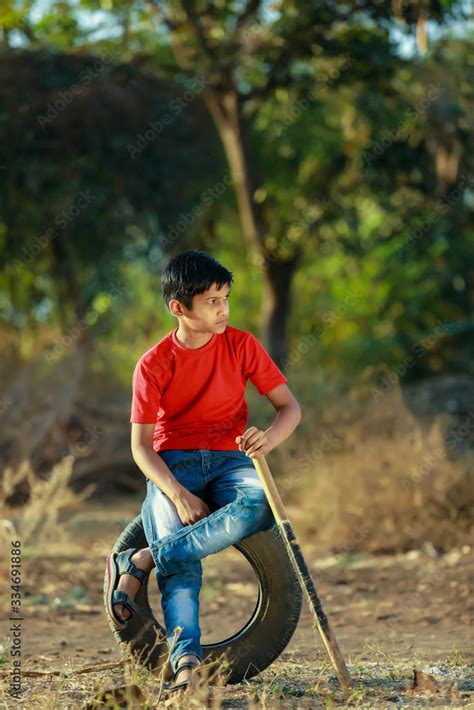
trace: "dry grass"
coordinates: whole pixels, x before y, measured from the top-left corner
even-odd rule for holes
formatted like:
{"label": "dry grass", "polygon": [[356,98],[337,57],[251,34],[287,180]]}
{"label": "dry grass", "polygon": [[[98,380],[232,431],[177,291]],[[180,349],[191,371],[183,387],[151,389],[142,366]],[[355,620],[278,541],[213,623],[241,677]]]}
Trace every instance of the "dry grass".
{"label": "dry grass", "polygon": [[[34,540],[36,548],[53,539],[57,539],[58,531],[61,527],[58,523],[59,513],[66,511],[73,511],[79,509],[83,501],[89,498],[95,489],[95,485],[89,485],[80,494],[76,493],[69,487],[75,457],[68,455],[55,466],[47,477],[41,479],[36,476],[25,459],[15,472],[10,468],[6,469],[2,482],[1,499],[2,528],[9,533],[9,538],[13,532],[21,540],[24,547]],[[17,482],[26,478],[28,482],[30,492],[28,502],[22,507],[18,513],[6,509],[5,502]]]}
{"label": "dry grass", "polygon": [[[166,701],[159,679],[131,660],[116,669],[91,671],[87,676],[74,669],[63,672],[60,677],[47,676],[41,681],[28,683],[28,695],[24,702],[29,709],[56,710],[66,708],[81,708],[89,710],[97,708],[213,708],[291,708],[376,708],[398,706],[408,708],[439,707],[466,708],[472,695],[466,692],[469,688],[469,674],[459,653],[454,652],[452,657],[430,669],[433,686],[413,688],[413,667],[420,667],[415,655],[405,663],[396,662],[381,649],[372,648],[371,652],[376,659],[370,663],[351,663],[350,667],[353,680],[353,689],[346,691],[340,689],[330,668],[323,664],[319,670],[307,662],[297,664],[279,661],[257,678],[231,686],[224,686],[218,667],[200,673],[194,684],[192,693]],[[0,696],[5,707],[16,707],[4,689]]]}
{"label": "dry grass", "polygon": [[471,540],[474,508],[474,412],[462,418],[445,413],[417,417],[407,408],[400,389],[394,389],[378,401],[372,401],[365,392],[360,402],[340,398],[308,416],[298,436],[298,450],[289,444],[271,454],[279,489],[285,502],[295,511],[301,525],[321,554],[366,552],[393,553],[417,548],[426,541],[439,551],[446,551]]}
{"label": "dry grass", "polygon": [[[301,454],[287,447],[274,454],[283,473],[278,483],[296,521],[304,551],[317,549],[318,553],[335,552],[348,561],[357,551],[390,551],[414,548],[427,539],[436,549],[446,549],[466,527],[461,514],[472,493],[470,459],[446,456],[446,430],[449,418],[440,414],[424,427],[407,411],[400,417],[401,402],[394,397],[356,412],[358,427],[339,410],[321,419],[316,442],[312,422],[301,433]],[[424,664],[414,648],[401,662],[388,638],[384,644],[364,640],[359,626],[361,648],[370,660],[345,658],[355,683],[351,691],[342,691],[324,652],[312,658],[299,650],[294,660],[288,661],[284,653],[271,667],[250,681],[225,687],[226,659],[205,669],[192,694],[174,700],[168,707],[199,708],[304,708],[467,707],[474,690],[470,666],[456,645],[449,656],[432,667]],[[63,540],[68,555],[81,553],[88,566],[71,570],[66,581],[49,580],[51,595],[63,584],[65,593],[73,585],[85,586],[101,564],[109,543],[101,535],[87,550],[74,547],[64,514],[81,510],[95,487],[91,486],[78,495],[69,486],[74,457],[66,456],[45,479],[38,479],[25,461],[16,471],[7,468],[1,484],[1,534],[4,542],[19,538],[25,550],[23,576],[28,577],[28,566],[40,563]],[[163,707],[163,677],[149,672],[126,652],[118,662],[97,664],[67,660],[58,670],[58,660],[45,656],[41,673],[28,658],[23,667],[24,707],[53,710],[71,708]],[[17,482],[27,477],[32,492],[28,503],[21,509],[7,510],[5,502]],[[413,668],[424,670],[436,680],[432,688],[413,687]],[[0,700],[7,708],[20,706],[9,694],[9,679],[5,674],[0,692]],[[12,638],[7,634],[0,653],[0,666],[8,667]],[[59,633],[60,615],[51,624],[51,634]],[[402,630],[395,641],[404,642]]]}

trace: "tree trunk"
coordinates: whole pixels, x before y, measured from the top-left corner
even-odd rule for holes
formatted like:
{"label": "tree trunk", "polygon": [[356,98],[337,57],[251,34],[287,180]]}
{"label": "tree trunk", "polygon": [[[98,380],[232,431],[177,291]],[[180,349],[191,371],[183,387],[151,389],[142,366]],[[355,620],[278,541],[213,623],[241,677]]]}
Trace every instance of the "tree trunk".
{"label": "tree trunk", "polygon": [[79,282],[73,260],[73,256],[64,237],[58,237],[50,241],[50,250],[54,273],[57,279],[57,284],[58,292],[63,292],[65,304],[62,298],[59,298],[63,323],[63,329],[65,329],[65,324],[69,317],[71,310],[74,315],[72,319],[73,323],[81,323],[87,312],[87,305],[81,294]]}
{"label": "tree trunk", "polygon": [[257,185],[255,172],[245,144],[244,123],[242,119],[237,91],[232,87],[221,94],[211,91],[206,94],[206,101],[223,144],[235,190],[243,234],[250,248],[256,249],[262,258],[263,266],[264,292],[262,307],[263,329],[265,345],[275,362],[283,369],[286,363],[288,354],[288,325],[291,284],[299,256],[284,261],[272,258],[265,245],[267,226],[254,196]]}
{"label": "tree trunk", "polygon": [[220,95],[211,92],[206,95],[207,105],[213,117],[225,151],[234,185],[244,237],[262,250],[264,245],[264,236],[266,229],[263,223],[258,206],[255,202],[253,197],[256,187],[254,174],[250,167],[250,161],[245,149],[242,123],[236,91],[230,89],[227,93]]}
{"label": "tree trunk", "polygon": [[288,323],[291,310],[291,287],[293,278],[298,262],[298,256],[290,260],[282,261],[268,260],[265,264],[266,278],[264,282],[265,294],[262,304],[262,319],[264,326],[264,343],[276,363],[283,371],[286,367],[288,356]]}

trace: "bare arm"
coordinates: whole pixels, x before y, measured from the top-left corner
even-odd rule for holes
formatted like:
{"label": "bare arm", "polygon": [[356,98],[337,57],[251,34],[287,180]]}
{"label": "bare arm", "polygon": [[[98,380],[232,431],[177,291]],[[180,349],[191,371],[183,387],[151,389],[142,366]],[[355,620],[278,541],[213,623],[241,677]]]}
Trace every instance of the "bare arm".
{"label": "bare arm", "polygon": [[281,384],[266,394],[267,397],[277,411],[277,415],[271,425],[265,431],[271,442],[273,448],[287,439],[292,433],[302,418],[301,407],[289,388],[287,384]]}
{"label": "bare arm", "polygon": [[208,515],[210,511],[206,503],[182,486],[172,473],[166,463],[153,448],[152,443],[155,424],[146,424],[132,423],[131,434],[131,446],[133,459],[144,475],[158,487],[175,505],[179,516],[184,525],[191,524]]}
{"label": "bare arm", "polygon": [[240,450],[245,451],[247,455],[253,457],[266,454],[289,437],[301,420],[301,407],[292,393],[287,384],[280,384],[265,395],[277,411],[277,415],[269,427],[263,431],[255,427],[248,427],[242,436],[236,438]]}

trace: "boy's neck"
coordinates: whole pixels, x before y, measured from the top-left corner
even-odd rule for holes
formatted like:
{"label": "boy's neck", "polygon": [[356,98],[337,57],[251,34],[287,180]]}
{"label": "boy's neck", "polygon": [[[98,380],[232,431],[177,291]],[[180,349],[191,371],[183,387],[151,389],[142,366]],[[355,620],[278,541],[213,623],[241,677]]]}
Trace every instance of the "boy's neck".
{"label": "boy's neck", "polygon": [[175,335],[180,344],[189,349],[196,349],[204,346],[210,341],[214,334],[212,333],[202,333],[190,331],[185,332],[180,330],[180,326],[179,325]]}

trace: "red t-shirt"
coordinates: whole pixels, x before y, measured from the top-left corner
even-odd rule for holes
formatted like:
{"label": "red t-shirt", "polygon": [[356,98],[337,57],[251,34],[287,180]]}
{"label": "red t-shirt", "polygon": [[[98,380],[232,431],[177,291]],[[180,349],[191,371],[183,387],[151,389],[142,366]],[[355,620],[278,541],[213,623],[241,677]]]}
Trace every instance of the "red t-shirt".
{"label": "red t-shirt", "polygon": [[223,333],[214,333],[208,343],[198,349],[190,349],[179,343],[176,337],[177,328],[169,332],[155,345],[141,356],[135,367],[133,378],[133,391],[130,422],[139,423],[155,423],[153,446],[155,451],[173,449],[239,450],[234,438],[244,433],[248,412],[244,396],[247,379],[255,385],[260,395],[264,395],[277,386],[289,382],[267,352],[252,333],[227,325]]}

